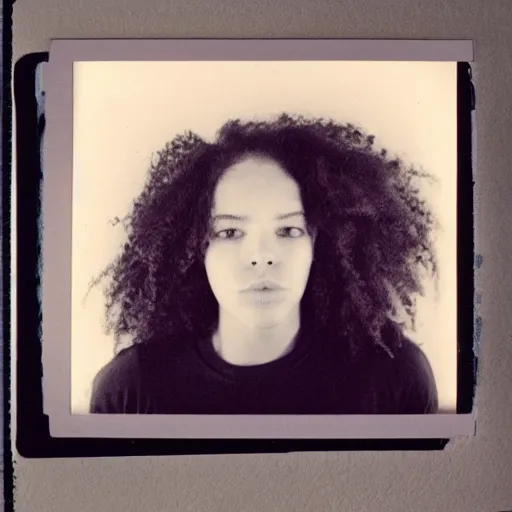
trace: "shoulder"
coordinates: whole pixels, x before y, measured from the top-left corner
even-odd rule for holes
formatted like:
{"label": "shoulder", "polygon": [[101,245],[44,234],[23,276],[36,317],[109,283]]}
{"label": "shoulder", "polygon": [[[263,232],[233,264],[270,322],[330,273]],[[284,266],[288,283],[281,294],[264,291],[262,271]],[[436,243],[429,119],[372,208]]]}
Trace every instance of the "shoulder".
{"label": "shoulder", "polygon": [[136,393],[140,386],[141,374],[141,365],[140,360],[143,347],[140,345],[134,345],[124,349],[120,352],[108,363],[99,370],[93,381],[90,412],[110,412],[112,413],[123,412],[130,396]]}
{"label": "shoulder", "polygon": [[435,378],[431,365],[426,355],[419,345],[403,335],[400,345],[393,350],[393,358],[386,354],[378,356],[381,362],[380,369],[381,384],[384,389],[391,390],[396,403],[397,412],[404,414],[416,414],[435,413],[438,409],[438,396]]}
{"label": "shoulder", "polygon": [[403,337],[400,346],[394,349],[393,354],[394,355],[393,362],[395,367],[401,367],[402,372],[411,373],[413,376],[420,375],[428,377],[432,370],[430,363],[426,355],[422,349],[418,344],[406,337]]}
{"label": "shoulder", "polygon": [[124,349],[120,352],[107,364],[99,371],[95,378],[95,383],[100,386],[114,387],[119,386],[123,387],[133,382],[133,380],[139,376],[140,368],[140,356],[141,346],[134,345]]}

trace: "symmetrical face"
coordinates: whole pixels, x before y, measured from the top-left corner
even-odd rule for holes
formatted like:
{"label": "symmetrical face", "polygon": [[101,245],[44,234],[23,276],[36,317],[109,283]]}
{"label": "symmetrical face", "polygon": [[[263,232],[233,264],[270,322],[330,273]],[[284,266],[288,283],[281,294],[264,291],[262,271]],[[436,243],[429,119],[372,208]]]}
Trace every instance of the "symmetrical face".
{"label": "symmetrical face", "polygon": [[248,326],[262,328],[275,326],[285,321],[299,307],[308,279],[313,256],[313,237],[308,231],[298,185],[275,161],[257,157],[247,157],[226,170],[216,187],[211,218],[211,231],[210,242],[205,255],[205,266],[211,288],[219,304],[220,309]]}

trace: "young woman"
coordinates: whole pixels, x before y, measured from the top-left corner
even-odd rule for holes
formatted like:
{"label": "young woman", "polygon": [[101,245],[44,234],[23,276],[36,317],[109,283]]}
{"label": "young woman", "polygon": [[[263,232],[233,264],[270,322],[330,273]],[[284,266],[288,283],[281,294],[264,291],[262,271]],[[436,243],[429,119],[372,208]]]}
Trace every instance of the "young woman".
{"label": "young woman", "polygon": [[411,182],[420,173],[374,149],[373,138],[352,127],[318,119],[285,115],[267,122],[228,121],[212,144],[191,133],[178,136],[162,150],[151,167],[148,181],[126,222],[128,239],[117,259],[101,275],[110,277],[106,307],[109,330],[118,342],[130,340],[95,377],[90,407],[91,413],[218,414],[424,414],[438,411],[437,389],[431,368],[422,350],[404,335],[403,326],[394,316],[399,306],[413,319],[415,294],[421,292],[420,268],[437,274],[430,236],[435,221]]}

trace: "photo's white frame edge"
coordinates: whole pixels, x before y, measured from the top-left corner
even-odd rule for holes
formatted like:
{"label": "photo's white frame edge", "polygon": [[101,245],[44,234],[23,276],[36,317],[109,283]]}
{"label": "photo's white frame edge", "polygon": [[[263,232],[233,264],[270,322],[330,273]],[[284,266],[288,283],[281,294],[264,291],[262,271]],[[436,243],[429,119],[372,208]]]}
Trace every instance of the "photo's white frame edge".
{"label": "photo's white frame edge", "polygon": [[213,438],[445,438],[476,433],[474,414],[403,415],[387,416],[300,416],[278,415],[253,416],[171,415],[71,415],[71,227],[73,140],[73,63],[88,61],[249,61],[332,60],[472,62],[474,57],[473,41],[467,40],[359,40],[341,39],[305,40],[282,39],[278,40],[180,39],[169,40],[147,39],[76,40],[70,39],[52,40],[49,61],[44,70],[46,125],[44,140],[43,223],[43,378],[44,412],[50,416],[50,428],[52,437]]}

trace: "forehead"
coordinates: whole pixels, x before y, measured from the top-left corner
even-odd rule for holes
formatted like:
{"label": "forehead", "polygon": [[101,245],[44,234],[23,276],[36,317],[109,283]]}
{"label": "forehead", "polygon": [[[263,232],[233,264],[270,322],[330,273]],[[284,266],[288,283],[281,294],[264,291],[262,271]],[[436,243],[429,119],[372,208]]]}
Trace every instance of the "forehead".
{"label": "forehead", "polygon": [[[219,181],[215,191],[214,200],[214,209],[217,213],[224,209],[223,213],[247,213],[263,211],[285,213],[291,208],[300,209],[302,205],[299,186],[293,178],[287,174],[283,168],[275,161],[260,157],[251,157],[244,159],[228,168]],[[226,211],[230,209],[235,211]]]}

